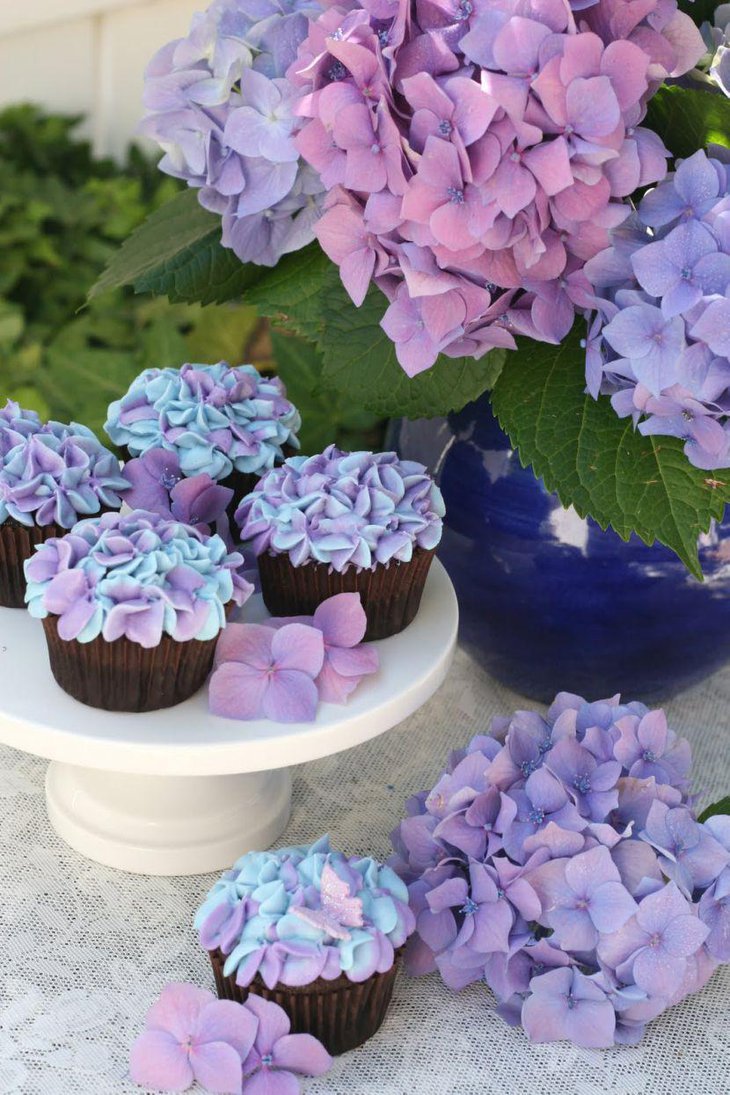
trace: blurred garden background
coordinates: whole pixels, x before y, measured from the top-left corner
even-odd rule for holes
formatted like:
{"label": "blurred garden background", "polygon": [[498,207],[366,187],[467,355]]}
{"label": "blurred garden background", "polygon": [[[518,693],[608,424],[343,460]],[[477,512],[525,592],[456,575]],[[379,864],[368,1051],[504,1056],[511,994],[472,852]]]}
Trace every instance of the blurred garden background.
{"label": "blurred garden background", "polygon": [[[179,184],[157,172],[153,150],[135,143],[134,129],[141,112],[140,97],[144,64],[159,42],[185,32],[192,11],[206,2],[152,0],[143,7],[119,0],[44,0],[42,13],[36,0],[29,0],[25,20],[37,9],[41,28],[11,25],[0,11],[0,404],[10,397],[48,417],[80,421],[99,433],[109,401],[118,398],[142,368],[196,362],[251,362],[262,370],[279,372],[303,417],[302,445],[305,452],[317,451],[335,438],[345,447],[377,447],[383,425],[374,417],[318,392],[319,361],[311,344],[273,331],[244,303],[200,307],[118,290],[87,301],[87,293],[118,246],[145,217],[175,193]],[[86,23],[97,25],[80,60],[73,48],[44,65],[45,50],[54,50],[60,32],[86,43]],[[13,79],[12,60],[23,54],[31,38],[36,54],[34,84]],[[127,38],[133,42],[119,60],[103,48],[106,35],[112,35],[117,53]],[[138,33],[147,35],[143,59],[134,16],[137,10],[143,20]],[[76,112],[56,112],[56,102],[79,108]],[[128,23],[110,27],[108,21],[124,17]],[[47,22],[53,8],[58,10],[58,21]],[[77,7],[83,18],[68,22]],[[111,94],[116,111],[106,102]]]}

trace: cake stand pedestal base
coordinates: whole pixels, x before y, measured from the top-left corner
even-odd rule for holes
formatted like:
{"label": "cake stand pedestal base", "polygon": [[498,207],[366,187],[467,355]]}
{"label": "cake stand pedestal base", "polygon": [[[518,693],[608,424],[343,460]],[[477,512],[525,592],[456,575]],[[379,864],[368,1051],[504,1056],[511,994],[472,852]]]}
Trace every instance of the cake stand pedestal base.
{"label": "cake stand pedestal base", "polygon": [[176,875],[204,873],[228,867],[246,851],[270,847],[286,827],[291,811],[291,777],[288,769],[241,774],[200,777],[137,775],[103,771],[52,761],[45,776],[48,817],[59,836],[81,854],[110,867],[143,874]]}

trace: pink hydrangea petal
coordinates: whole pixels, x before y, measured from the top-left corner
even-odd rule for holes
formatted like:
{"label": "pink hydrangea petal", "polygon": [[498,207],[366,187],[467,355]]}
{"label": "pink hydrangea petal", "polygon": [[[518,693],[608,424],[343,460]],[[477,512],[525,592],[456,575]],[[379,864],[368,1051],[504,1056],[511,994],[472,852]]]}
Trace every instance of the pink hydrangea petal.
{"label": "pink hydrangea petal", "polygon": [[327,644],[338,647],[354,647],[363,640],[367,625],[367,619],[359,593],[340,593],[329,598],[316,608],[312,622],[322,633]]}
{"label": "pink hydrangea petal", "polygon": [[288,624],[274,632],[271,644],[272,657],[277,669],[287,669],[300,671],[314,678],[320,670],[324,659],[324,646],[322,634],[317,628],[302,624]]}
{"label": "pink hydrangea petal", "polygon": [[343,676],[350,677],[361,677],[376,672],[379,665],[379,656],[377,650],[371,644],[365,644],[355,648],[347,648],[333,647],[328,650],[326,660],[336,672]]}
{"label": "pink hydrangea petal", "polygon": [[209,682],[209,708],[212,714],[226,718],[248,720],[264,717],[264,699],[269,683],[266,675],[245,665],[234,662],[225,662],[215,670]]}
{"label": "pink hydrangea petal", "polygon": [[240,662],[262,671],[267,670],[272,663],[272,643],[273,637],[271,629],[262,624],[233,624],[228,625],[222,632],[217,644],[215,659],[217,665],[223,662]]}
{"label": "pink hydrangea petal", "polygon": [[207,1090],[216,1095],[239,1095],[241,1090],[242,1074],[241,1057],[234,1047],[223,1041],[218,1041],[194,1046],[190,1055],[190,1063],[196,1080]]}
{"label": "pink hydrangea petal", "polygon": [[164,987],[158,999],[152,1006],[147,1014],[146,1023],[149,1028],[168,1031],[181,1041],[185,1040],[195,1028],[203,1009],[216,1000],[215,996],[209,991],[190,984],[174,982]]}
{"label": "pink hydrangea petal", "polygon": [[245,1005],[254,1015],[259,1022],[259,1026],[255,1046],[260,1056],[264,1056],[272,1052],[277,1040],[289,1034],[291,1026],[290,1020],[283,1008],[271,1001],[267,1001],[252,993],[247,999]]}
{"label": "pink hydrangea petal", "polygon": [[300,1095],[301,1090],[299,1081],[293,1073],[286,1071],[275,1071],[265,1068],[255,1073],[250,1077],[245,1079],[243,1091],[245,1095]]}
{"label": "pink hydrangea petal", "polygon": [[130,1057],[130,1076],[133,1082],[148,1089],[167,1092],[179,1092],[187,1090],[193,1084],[194,1076],[188,1056],[174,1037],[163,1030],[147,1030],[140,1035],[132,1046]]}
{"label": "pink hydrangea petal", "polygon": [[273,1050],[273,1060],[276,1067],[289,1070],[307,1076],[315,1076],[322,1075],[330,1069],[333,1063],[333,1059],[320,1042],[310,1034],[291,1034],[282,1037],[276,1043]]}
{"label": "pink hydrangea petal", "polygon": [[237,1003],[226,1000],[216,1000],[205,1007],[200,1014],[195,1031],[195,1042],[224,1042],[234,1047],[242,1059],[246,1057],[254,1042],[257,1030],[257,1022],[250,1012]]}
{"label": "pink hydrangea petal", "polygon": [[264,715],[271,720],[285,723],[314,721],[318,704],[318,691],[313,679],[305,673],[298,670],[279,670],[270,679],[262,704]]}

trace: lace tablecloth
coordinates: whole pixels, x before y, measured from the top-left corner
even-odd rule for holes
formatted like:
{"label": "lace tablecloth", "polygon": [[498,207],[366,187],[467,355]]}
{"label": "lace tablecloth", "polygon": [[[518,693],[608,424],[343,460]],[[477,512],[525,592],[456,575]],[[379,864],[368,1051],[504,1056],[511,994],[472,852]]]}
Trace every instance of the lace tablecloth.
{"label": "lace tablecloth", "polygon": [[[46,819],[43,786],[45,762],[0,747],[0,1094],[14,1095],[131,1095],[139,1090],[126,1077],[128,1049],[149,1006],[167,980],[189,980],[212,988],[212,974],[191,928],[192,915],[213,876],[164,879],[122,874],[80,858],[56,837]],[[416,981],[401,976],[382,1032],[362,1048],[339,1059],[328,1076],[306,1082],[307,1095],[600,1095],[722,1095],[730,1092],[730,967],[718,971],[704,991],[653,1022],[641,1046],[593,1052],[564,1045],[530,1046],[521,1032],[509,1028],[495,1015],[488,989],[476,985],[455,996],[433,975]],[[282,843],[304,843],[329,830],[336,845],[351,853],[389,854],[389,835],[409,794],[432,784],[450,750],[463,744],[493,716],[527,704],[496,684],[460,650],[449,680],[423,709],[398,728],[355,750],[302,767],[295,774],[295,808]],[[668,704],[672,724],[691,739],[695,755],[696,784],[708,802],[730,791],[730,668]]]}

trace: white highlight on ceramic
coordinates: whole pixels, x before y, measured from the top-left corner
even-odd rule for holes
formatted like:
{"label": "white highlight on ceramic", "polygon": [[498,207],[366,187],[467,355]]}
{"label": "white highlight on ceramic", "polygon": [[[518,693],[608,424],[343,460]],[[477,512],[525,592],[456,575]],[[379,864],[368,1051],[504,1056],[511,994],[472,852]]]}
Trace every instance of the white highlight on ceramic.
{"label": "white highlight on ceramic", "polygon": [[[382,666],[377,675],[363,682],[346,706],[321,704],[314,723],[285,725],[262,720],[238,723],[208,713],[206,688],[181,705],[162,711],[136,715],[105,712],[79,704],[58,687],[49,670],[42,625],[22,610],[0,609],[0,742],[51,760],[46,781],[48,816],[59,835],[84,856],[122,870],[161,875],[193,874],[222,869],[246,851],[271,846],[286,826],[291,808],[291,766],[346,750],[378,736],[411,715],[438,689],[449,669],[456,642],[458,610],[454,589],[441,563],[433,561],[418,616],[402,634],[377,642]],[[259,597],[244,607],[243,620],[260,620],[267,615]]]}

